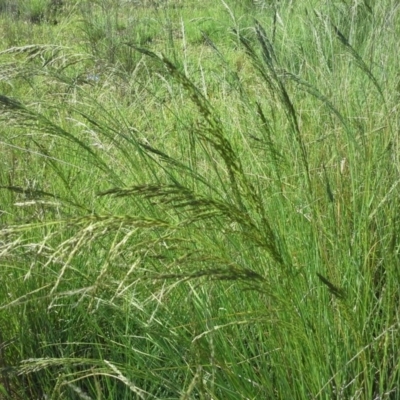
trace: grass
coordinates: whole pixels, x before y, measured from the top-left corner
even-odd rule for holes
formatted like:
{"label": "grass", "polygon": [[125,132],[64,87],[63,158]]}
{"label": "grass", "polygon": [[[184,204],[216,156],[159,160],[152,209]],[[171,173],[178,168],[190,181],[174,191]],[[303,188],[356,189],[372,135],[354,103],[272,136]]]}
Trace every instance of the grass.
{"label": "grass", "polygon": [[0,293],[0,399],[400,399],[399,334],[399,203],[399,143],[398,6],[391,0],[376,2],[316,2],[311,0],[272,2],[120,2],[101,0],[95,1],[35,2],[21,10],[12,1],[0,3],[0,27],[3,39],[0,51],[0,153],[0,253],[2,289]]}

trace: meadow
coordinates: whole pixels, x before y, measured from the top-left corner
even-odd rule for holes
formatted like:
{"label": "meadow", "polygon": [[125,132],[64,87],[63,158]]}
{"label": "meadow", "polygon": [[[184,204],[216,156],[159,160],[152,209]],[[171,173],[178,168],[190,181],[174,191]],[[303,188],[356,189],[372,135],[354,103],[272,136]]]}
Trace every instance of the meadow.
{"label": "meadow", "polygon": [[0,0],[0,399],[97,400],[130,399],[230,400],[245,399],[356,399],[367,400],[400,399],[400,6],[396,0],[157,0]]}

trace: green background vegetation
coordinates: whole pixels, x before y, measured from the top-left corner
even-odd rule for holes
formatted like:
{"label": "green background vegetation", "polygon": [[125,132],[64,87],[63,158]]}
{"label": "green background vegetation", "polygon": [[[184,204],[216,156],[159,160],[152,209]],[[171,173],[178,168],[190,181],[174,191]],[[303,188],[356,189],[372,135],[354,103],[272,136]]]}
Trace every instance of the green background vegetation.
{"label": "green background vegetation", "polygon": [[136,1],[0,0],[0,282],[0,399],[377,399],[400,399],[399,267],[400,237],[400,150],[399,135],[400,75],[400,20],[397,0],[201,1],[180,0]]}

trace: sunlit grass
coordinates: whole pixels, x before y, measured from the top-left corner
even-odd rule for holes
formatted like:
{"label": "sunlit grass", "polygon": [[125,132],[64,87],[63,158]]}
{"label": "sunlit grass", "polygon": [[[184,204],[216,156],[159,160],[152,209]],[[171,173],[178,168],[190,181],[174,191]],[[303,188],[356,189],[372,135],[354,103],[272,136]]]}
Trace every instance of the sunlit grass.
{"label": "sunlit grass", "polygon": [[[0,132],[0,258],[3,289],[0,293],[0,398],[97,399],[151,398],[170,399],[397,399],[399,390],[398,251],[398,70],[398,19],[396,4],[390,1],[347,5],[343,2],[177,2],[103,2],[66,2],[54,12],[42,4],[42,18],[33,21],[20,12],[12,16],[19,29],[7,31],[0,55]],[[10,11],[1,9],[2,32],[9,24]]]}

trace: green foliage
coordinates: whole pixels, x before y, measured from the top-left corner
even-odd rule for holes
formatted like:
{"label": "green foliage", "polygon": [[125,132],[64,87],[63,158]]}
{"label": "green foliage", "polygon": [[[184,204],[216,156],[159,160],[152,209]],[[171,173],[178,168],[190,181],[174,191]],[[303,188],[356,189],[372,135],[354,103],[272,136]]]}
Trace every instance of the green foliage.
{"label": "green foliage", "polygon": [[[10,31],[0,54],[0,150],[3,156],[0,161],[0,398],[101,399],[397,399],[399,391],[399,221],[398,76],[399,50],[395,2],[291,1],[239,2],[117,2],[66,2],[59,11],[57,25],[42,17],[23,32]],[[30,2],[42,16],[49,4]],[[0,3],[5,24],[10,10]]]}
{"label": "green foliage", "polygon": [[15,18],[37,24],[42,22],[57,23],[56,17],[62,10],[64,4],[63,0],[33,0],[29,1],[7,0],[2,0],[0,3],[0,13],[4,13],[9,18]]}

